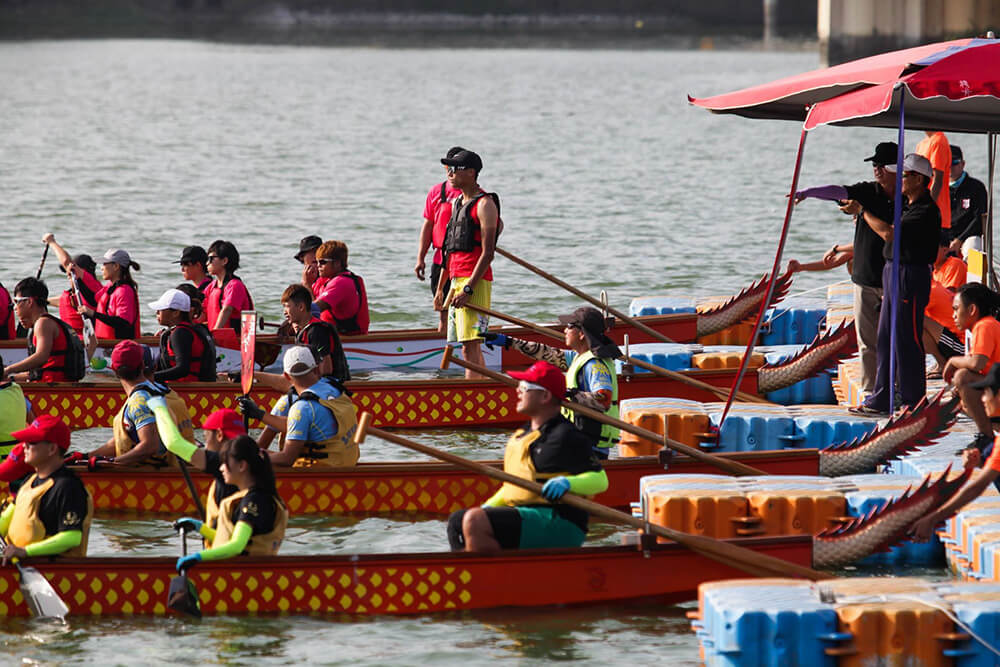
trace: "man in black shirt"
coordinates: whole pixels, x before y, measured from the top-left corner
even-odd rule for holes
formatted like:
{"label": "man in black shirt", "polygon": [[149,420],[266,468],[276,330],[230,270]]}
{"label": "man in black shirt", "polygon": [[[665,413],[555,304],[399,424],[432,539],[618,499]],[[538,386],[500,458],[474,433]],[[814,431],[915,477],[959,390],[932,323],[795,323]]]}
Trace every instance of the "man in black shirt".
{"label": "man in black shirt", "polygon": [[454,512],[449,519],[447,531],[452,550],[490,552],[502,549],[576,547],[583,543],[587,530],[588,516],[585,511],[557,502],[568,491],[588,496],[603,492],[608,486],[607,477],[593,449],[593,440],[560,414],[560,401],[566,391],[565,375],[549,362],[538,361],[525,372],[510,372],[511,376],[519,380],[517,411],[531,418],[530,424],[516,431],[507,443],[503,470],[515,476],[544,483],[540,495],[508,482],[480,507]]}
{"label": "man in black shirt", "polygon": [[959,251],[964,241],[972,236],[981,236],[988,211],[988,197],[985,185],[980,181],[970,176],[965,170],[965,161],[960,147],[951,145],[952,156],[951,183],[950,188],[952,221],[951,230],[953,239],[951,250]]}
{"label": "man in black shirt", "polygon": [[[883,238],[886,263],[883,272],[883,283],[886,287],[879,320],[877,349],[878,369],[874,391],[854,412],[869,415],[880,415],[888,412],[892,392],[897,384],[902,400],[902,407],[913,407],[926,394],[925,355],[922,341],[923,319],[930,292],[931,266],[936,258],[941,229],[941,214],[928,189],[933,171],[929,160],[917,154],[908,154],[903,162],[902,193],[905,200],[900,222],[899,286],[894,294],[891,281],[894,230],[891,218],[882,218],[867,209],[862,214],[867,224]],[[892,328],[892,310],[898,308],[895,333],[896,355],[895,379],[889,376]]]}
{"label": "man in black shirt", "polygon": [[62,420],[52,415],[41,415],[28,428],[15,432],[11,435],[24,443],[25,461],[36,471],[18,491],[15,502],[0,515],[0,531],[8,541],[3,553],[4,565],[12,558],[61,555],[85,556],[93,510],[91,498],[83,484],[74,473],[64,466],[63,456],[70,443],[70,431]]}

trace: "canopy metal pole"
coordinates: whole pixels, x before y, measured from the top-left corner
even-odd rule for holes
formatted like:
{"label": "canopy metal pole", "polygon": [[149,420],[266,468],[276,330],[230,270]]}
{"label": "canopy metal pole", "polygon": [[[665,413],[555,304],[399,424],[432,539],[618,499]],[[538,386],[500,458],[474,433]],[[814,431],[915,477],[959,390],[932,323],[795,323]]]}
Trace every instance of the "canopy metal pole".
{"label": "canopy metal pole", "polygon": [[901,233],[902,185],[905,133],[904,103],[905,92],[902,86],[897,86],[900,95],[899,108],[898,143],[896,173],[896,188],[894,200],[893,233],[893,256],[891,270],[890,285],[884,286],[893,298],[890,316],[890,347],[889,374],[886,382],[886,386],[889,393],[888,406],[890,415],[895,411],[897,352],[896,346],[897,338],[897,325],[899,302],[900,240]]}
{"label": "canopy metal pole", "polygon": [[988,199],[987,218],[983,235],[983,242],[986,259],[984,282],[989,288],[996,290],[998,286],[994,274],[993,217],[993,201],[996,154],[996,134],[990,131],[987,135],[988,143]]}

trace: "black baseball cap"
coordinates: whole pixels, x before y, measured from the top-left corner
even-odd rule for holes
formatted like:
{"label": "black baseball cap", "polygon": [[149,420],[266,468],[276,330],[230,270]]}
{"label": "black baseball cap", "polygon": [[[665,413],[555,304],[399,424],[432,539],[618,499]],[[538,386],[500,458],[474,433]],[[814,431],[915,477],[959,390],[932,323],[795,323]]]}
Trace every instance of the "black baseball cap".
{"label": "black baseball cap", "polygon": [[460,146],[454,146],[448,150],[446,154],[446,158],[451,158],[461,152],[465,152],[467,150]]}
{"label": "black baseball cap", "polygon": [[181,263],[190,262],[202,264],[203,266],[207,265],[208,259],[207,252],[200,246],[188,246],[183,249],[180,259],[174,262],[179,264]]}
{"label": "black baseball cap", "polygon": [[982,390],[987,388],[992,389],[995,393],[1000,387],[1000,364],[994,362],[989,371],[983,379],[969,384],[969,387]]}
{"label": "black baseball cap", "polygon": [[951,145],[952,164],[956,164],[960,162],[964,161],[964,158],[962,150],[959,146]]}
{"label": "black baseball cap", "polygon": [[294,257],[297,261],[301,262],[303,261],[302,257],[307,253],[315,250],[321,246],[323,242],[320,236],[310,235],[301,239],[299,245],[299,250]]}
{"label": "black baseball cap", "polygon": [[874,154],[863,160],[882,166],[890,165],[895,166],[897,161],[898,147],[895,142],[882,142],[877,145]]}
{"label": "black baseball cap", "polygon": [[601,312],[591,306],[585,306],[577,309],[568,315],[562,315],[558,317],[559,322],[566,326],[577,326],[582,330],[587,339],[592,351],[596,356],[616,358],[621,357],[621,352],[611,339],[605,334],[608,324]]}
{"label": "black baseball cap", "polygon": [[442,164],[448,166],[471,168],[478,172],[482,170],[483,164],[479,155],[471,151],[463,149],[451,156],[441,159]]}
{"label": "black baseball cap", "polygon": [[[92,274],[94,274],[96,270],[96,263],[89,254],[79,254],[71,258],[73,264]],[[59,266],[59,270],[65,273],[65,268],[61,265]]]}

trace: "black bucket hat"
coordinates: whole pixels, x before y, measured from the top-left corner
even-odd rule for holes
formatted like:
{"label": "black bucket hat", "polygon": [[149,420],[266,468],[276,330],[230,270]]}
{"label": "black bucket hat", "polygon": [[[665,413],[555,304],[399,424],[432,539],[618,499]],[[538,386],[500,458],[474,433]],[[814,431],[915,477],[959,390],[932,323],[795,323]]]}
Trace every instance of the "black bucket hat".
{"label": "black bucket hat", "polygon": [[294,257],[297,261],[301,262],[303,261],[302,257],[307,253],[315,250],[321,246],[323,242],[320,236],[310,235],[301,239],[299,245],[299,250]]}

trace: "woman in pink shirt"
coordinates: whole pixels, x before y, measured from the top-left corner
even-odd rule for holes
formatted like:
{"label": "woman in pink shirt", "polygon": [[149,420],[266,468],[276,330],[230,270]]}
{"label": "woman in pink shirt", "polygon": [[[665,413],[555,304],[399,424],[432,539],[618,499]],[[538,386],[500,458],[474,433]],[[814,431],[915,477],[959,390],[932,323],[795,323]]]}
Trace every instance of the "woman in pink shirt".
{"label": "woman in pink shirt", "polygon": [[366,289],[363,279],[347,269],[348,251],[347,245],[340,241],[326,241],[316,251],[320,278],[326,278],[322,293],[318,295],[315,304],[321,311],[321,320],[334,324],[341,335],[363,335],[368,333],[369,325],[369,315]]}
{"label": "woman in pink shirt", "polygon": [[252,298],[244,283],[235,273],[241,263],[239,253],[232,243],[222,240],[217,240],[208,247],[208,272],[214,277],[214,281],[206,288],[205,295],[204,309],[209,329],[232,328],[238,336],[241,330],[241,314],[243,310],[252,310],[254,306]]}
{"label": "woman in pink shirt", "polygon": [[130,255],[124,249],[109,249],[102,258],[102,277],[107,281],[96,294],[96,308],[82,305],[78,309],[81,315],[94,319],[94,330],[97,339],[134,339],[140,336],[140,325],[137,286],[131,275],[131,270],[140,270],[139,264],[131,260]]}

